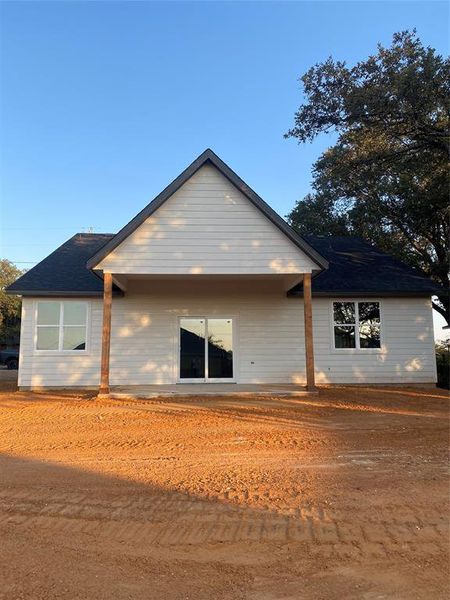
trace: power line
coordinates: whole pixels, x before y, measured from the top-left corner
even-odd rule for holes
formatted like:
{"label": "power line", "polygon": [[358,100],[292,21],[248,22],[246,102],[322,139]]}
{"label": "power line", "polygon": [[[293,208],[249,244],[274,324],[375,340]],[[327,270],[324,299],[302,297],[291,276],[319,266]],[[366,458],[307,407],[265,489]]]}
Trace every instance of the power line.
{"label": "power line", "polygon": [[1,229],[2,231],[17,230],[47,230],[45,231],[52,230],[57,230],[61,231],[62,230],[71,230],[75,228],[69,227],[60,228],[44,227],[2,227]]}
{"label": "power line", "polygon": [[93,233],[95,229],[96,230],[102,229],[100,228],[90,226],[76,227],[69,227],[58,228],[48,227],[1,227],[0,231],[17,231],[21,230],[32,231],[76,231],[74,232],[80,231]]}

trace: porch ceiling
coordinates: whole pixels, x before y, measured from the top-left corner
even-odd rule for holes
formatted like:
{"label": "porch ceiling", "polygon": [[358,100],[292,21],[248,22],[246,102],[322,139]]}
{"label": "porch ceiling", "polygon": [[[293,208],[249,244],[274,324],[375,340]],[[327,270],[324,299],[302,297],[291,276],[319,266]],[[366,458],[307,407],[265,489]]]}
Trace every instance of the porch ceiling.
{"label": "porch ceiling", "polygon": [[196,274],[188,275],[184,274],[180,275],[128,274],[126,275],[113,273],[113,282],[124,291],[131,289],[136,289],[136,285],[141,285],[146,282],[151,283],[153,289],[160,282],[164,287],[169,286],[195,285],[198,289],[212,285],[231,284],[242,285],[263,284],[273,285],[282,290],[288,291],[303,281],[303,274],[299,273],[293,274],[237,274],[215,275]]}

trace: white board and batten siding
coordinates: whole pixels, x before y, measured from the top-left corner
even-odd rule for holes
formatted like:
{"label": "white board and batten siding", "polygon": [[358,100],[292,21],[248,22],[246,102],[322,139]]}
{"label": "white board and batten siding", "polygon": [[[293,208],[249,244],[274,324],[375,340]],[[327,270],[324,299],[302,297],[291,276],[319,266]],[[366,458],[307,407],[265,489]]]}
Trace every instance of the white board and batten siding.
{"label": "white board and batten siding", "polygon": [[221,173],[214,166],[204,165],[154,213],[98,264],[96,268],[117,274],[204,274],[283,274],[308,273],[317,268],[316,264],[292,242]]}
{"label": "white board and batten siding", "polygon": [[[288,297],[280,290],[264,289],[264,284],[240,290],[199,292],[185,286],[181,295],[159,283],[157,292],[140,293],[132,289],[122,298],[113,298],[110,385],[157,384],[174,384],[178,377],[178,322],[180,316],[207,316],[232,317],[235,322],[235,373],[237,383],[305,383],[305,362],[302,299]],[[313,319],[316,377],[318,383],[430,383],[436,380],[433,344],[433,328],[430,301],[422,298],[396,299],[381,299],[383,348],[375,351],[333,350],[331,315],[331,299],[313,299]],[[35,300],[24,297],[20,362],[19,385],[23,387],[58,387],[99,386],[102,315],[102,299],[89,299],[88,351],[78,356],[37,352],[34,348],[35,324]]]}

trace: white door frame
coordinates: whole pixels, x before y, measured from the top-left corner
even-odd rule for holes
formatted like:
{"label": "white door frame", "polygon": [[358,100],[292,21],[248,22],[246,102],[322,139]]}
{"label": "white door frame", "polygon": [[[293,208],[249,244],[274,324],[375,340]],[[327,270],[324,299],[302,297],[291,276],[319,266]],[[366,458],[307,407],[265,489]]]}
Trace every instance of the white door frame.
{"label": "white door frame", "polygon": [[[183,315],[178,317],[177,325],[178,329],[177,340],[178,340],[177,349],[177,383],[195,383],[199,384],[216,383],[236,383],[236,317],[231,315],[224,316],[220,315],[212,315],[208,316],[200,315]],[[203,319],[205,322],[205,344],[204,348],[205,354],[205,378],[180,378],[181,340],[181,321],[184,319]],[[208,319],[218,319],[231,320],[232,324],[232,361],[233,377],[229,378],[209,378],[208,373]]]}

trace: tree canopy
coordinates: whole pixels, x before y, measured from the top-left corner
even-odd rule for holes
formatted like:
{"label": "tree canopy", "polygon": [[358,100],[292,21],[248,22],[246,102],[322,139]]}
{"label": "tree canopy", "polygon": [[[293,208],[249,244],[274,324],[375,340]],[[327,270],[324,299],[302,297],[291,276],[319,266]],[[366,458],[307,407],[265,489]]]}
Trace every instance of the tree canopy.
{"label": "tree canopy", "polygon": [[19,297],[7,295],[5,291],[6,287],[14,282],[24,272],[18,268],[10,261],[6,259],[0,259],[0,344],[14,344],[19,342],[20,331],[21,301]]}
{"label": "tree canopy", "polygon": [[[359,235],[414,267],[418,268],[448,291],[449,257],[449,144],[450,122],[450,59],[437,54],[433,48],[423,46],[415,31],[395,33],[389,49],[379,45],[377,53],[351,67],[331,58],[311,68],[301,79],[306,100],[296,113],[294,127],[285,135],[304,143],[323,133],[336,132],[338,137],[335,144],[322,154],[313,167],[313,192],[298,202],[288,216],[289,223],[301,233],[345,235]],[[450,322],[448,293],[443,292],[433,306]]]}

